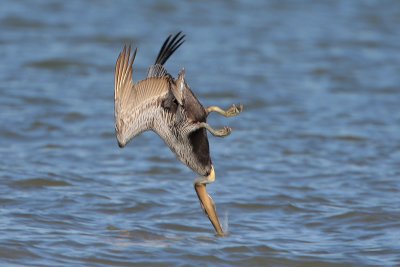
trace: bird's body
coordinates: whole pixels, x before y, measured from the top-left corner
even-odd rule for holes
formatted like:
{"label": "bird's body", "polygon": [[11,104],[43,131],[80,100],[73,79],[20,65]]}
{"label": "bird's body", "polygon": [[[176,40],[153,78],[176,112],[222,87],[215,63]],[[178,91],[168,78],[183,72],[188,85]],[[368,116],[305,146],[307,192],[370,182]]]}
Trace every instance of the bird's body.
{"label": "bird's body", "polygon": [[144,131],[151,130],[158,134],[175,154],[179,160],[201,176],[195,183],[195,188],[202,206],[219,235],[223,234],[212,200],[206,193],[204,185],[215,180],[215,175],[211,160],[207,135],[207,129],[215,136],[227,136],[231,130],[227,127],[216,131],[208,125],[206,120],[209,113],[215,111],[227,116],[234,116],[242,110],[233,105],[231,109],[225,112],[217,107],[204,108],[185,81],[185,71],[181,71],[176,80],[167,72],[163,65],[172,54],[183,42],[183,36],[178,33],[173,38],[169,36],[162,46],[154,65],[150,66],[147,78],[134,84],[132,78],[132,67],[136,52],[131,56],[130,47],[124,49],[120,54],[116,63],[115,76],[115,108],[116,134],[119,146],[123,147],[133,138]]}

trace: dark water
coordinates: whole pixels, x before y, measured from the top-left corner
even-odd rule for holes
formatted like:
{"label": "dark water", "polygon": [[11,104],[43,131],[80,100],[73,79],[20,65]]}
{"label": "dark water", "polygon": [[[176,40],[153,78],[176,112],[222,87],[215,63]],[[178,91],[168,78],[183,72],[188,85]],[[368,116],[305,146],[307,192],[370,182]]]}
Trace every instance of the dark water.
{"label": "dark water", "polygon": [[[392,266],[400,264],[400,4],[396,1],[245,1],[203,2],[147,1],[140,4],[128,1],[2,1],[0,11],[0,266]],[[135,80],[143,78],[147,67],[153,61],[164,38],[182,29],[187,35],[187,41],[166,66],[174,75],[185,66],[187,80],[204,104],[227,106],[242,102],[246,111],[238,118],[226,119],[213,114],[209,122],[215,126],[231,125],[234,131],[228,139],[209,138],[218,180],[209,187],[229,237],[215,238],[210,224],[202,212],[192,186],[195,174],[178,162],[169,150],[155,134],[147,133],[136,139],[123,151],[118,148],[114,135],[113,108],[113,74],[115,60],[124,43],[132,43],[139,47],[134,76]]]}

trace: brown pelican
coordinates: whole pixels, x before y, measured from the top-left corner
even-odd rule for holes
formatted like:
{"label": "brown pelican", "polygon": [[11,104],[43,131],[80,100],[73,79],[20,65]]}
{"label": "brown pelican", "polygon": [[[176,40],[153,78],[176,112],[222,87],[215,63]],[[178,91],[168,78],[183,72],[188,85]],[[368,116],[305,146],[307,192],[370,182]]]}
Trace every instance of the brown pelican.
{"label": "brown pelican", "polygon": [[149,67],[147,77],[143,80],[134,83],[132,77],[132,67],[137,51],[137,47],[131,56],[131,46],[124,47],[117,60],[115,70],[114,98],[115,102],[115,128],[118,144],[122,148],[133,138],[144,131],[151,130],[160,136],[180,161],[201,176],[195,179],[194,186],[202,207],[219,236],[223,236],[224,232],[220,224],[214,203],[211,197],[207,194],[206,185],[215,181],[215,172],[211,160],[207,135],[207,130],[213,135],[219,137],[228,136],[231,132],[231,128],[214,129],[206,121],[208,115],[212,112],[216,112],[226,117],[234,116],[242,112],[242,105],[232,105],[229,109],[224,110],[216,106],[204,108],[185,81],[185,72],[183,68],[175,80],[163,66],[168,59],[182,44],[185,36],[179,32],[175,36],[170,35],[163,44],[159,52],[154,65]]}

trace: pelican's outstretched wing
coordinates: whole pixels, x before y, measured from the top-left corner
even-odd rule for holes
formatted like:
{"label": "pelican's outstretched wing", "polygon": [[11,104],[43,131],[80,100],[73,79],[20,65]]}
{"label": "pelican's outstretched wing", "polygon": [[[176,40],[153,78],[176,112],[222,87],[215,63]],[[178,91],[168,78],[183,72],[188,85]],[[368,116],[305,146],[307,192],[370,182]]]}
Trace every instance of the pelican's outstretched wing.
{"label": "pelican's outstretched wing", "polygon": [[115,127],[118,142],[121,148],[134,137],[144,131],[152,129],[152,124],[155,113],[160,104],[160,100],[165,99],[170,93],[172,89],[172,79],[168,77],[151,77],[134,84],[132,78],[132,67],[136,54],[136,50],[131,57],[131,47],[125,47],[121,53],[120,53],[116,63],[115,72],[114,98],[115,100]]}
{"label": "pelican's outstretched wing", "polygon": [[180,31],[172,37],[170,34],[164,42],[159,52],[155,62],[154,65],[150,66],[148,72],[147,77],[159,77],[170,76],[167,71],[163,66],[172,54],[183,44],[185,40],[184,39],[185,35],[180,35],[183,33]]}

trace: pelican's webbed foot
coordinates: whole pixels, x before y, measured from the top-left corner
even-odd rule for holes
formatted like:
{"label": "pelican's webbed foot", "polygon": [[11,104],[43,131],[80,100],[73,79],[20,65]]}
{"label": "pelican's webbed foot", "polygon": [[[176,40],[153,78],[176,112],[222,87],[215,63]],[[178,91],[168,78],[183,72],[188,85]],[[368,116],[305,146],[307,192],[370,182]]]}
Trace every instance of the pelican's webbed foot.
{"label": "pelican's webbed foot", "polygon": [[207,129],[211,134],[217,137],[225,137],[229,135],[230,135],[231,131],[232,131],[230,127],[225,126],[224,128],[220,129],[215,129],[213,128],[208,124],[204,122],[202,122],[199,124],[200,128],[202,127]]}
{"label": "pelican's webbed foot", "polygon": [[208,114],[212,112],[216,112],[226,117],[232,117],[237,115],[243,111],[243,105],[241,104],[237,106],[234,103],[229,109],[225,110],[224,110],[217,106],[211,106],[207,108],[206,109],[207,114]]}

